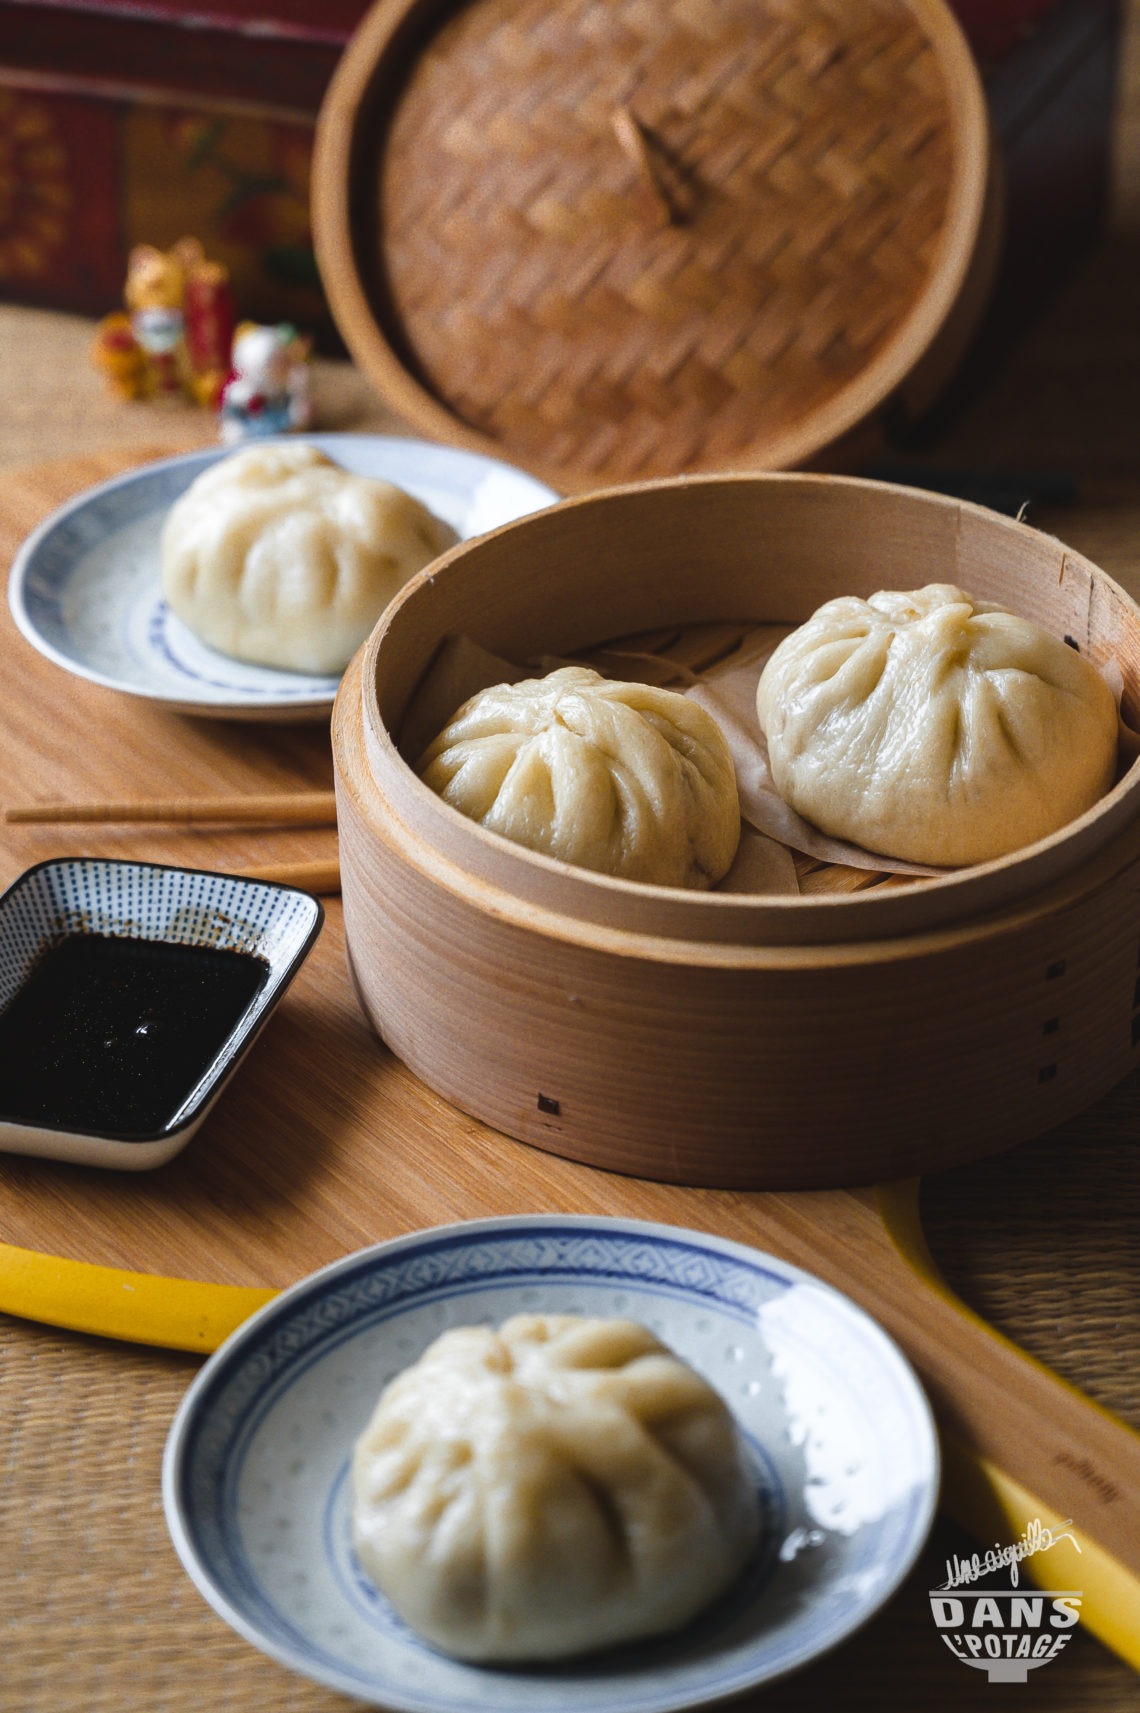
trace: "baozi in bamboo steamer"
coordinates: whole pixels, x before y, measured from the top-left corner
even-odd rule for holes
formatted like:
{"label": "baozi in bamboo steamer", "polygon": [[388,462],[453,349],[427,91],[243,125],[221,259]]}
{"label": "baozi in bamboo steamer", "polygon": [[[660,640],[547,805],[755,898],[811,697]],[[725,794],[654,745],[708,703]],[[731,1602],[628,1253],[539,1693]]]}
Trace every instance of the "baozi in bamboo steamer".
{"label": "baozi in bamboo steamer", "polygon": [[951,584],[932,584],[912,592],[880,591],[866,600],[847,595],[827,602],[775,649],[759,680],[756,706],[776,787],[789,804],[822,832],[899,859],[943,867],[981,863],[1031,844],[1083,814],[1112,786],[1117,763],[1118,717],[1114,695],[1094,665],[1059,638],[994,602],[976,599]]}
{"label": "baozi in bamboo steamer", "polygon": [[637,882],[702,889],[715,885],[731,866],[740,839],[740,807],[733,764],[726,740],[712,715],[680,693],[649,685],[608,680],[589,668],[568,665],[539,678],[491,686],[464,702],[420,759],[418,771],[427,784],[456,809],[509,840],[571,864]]}

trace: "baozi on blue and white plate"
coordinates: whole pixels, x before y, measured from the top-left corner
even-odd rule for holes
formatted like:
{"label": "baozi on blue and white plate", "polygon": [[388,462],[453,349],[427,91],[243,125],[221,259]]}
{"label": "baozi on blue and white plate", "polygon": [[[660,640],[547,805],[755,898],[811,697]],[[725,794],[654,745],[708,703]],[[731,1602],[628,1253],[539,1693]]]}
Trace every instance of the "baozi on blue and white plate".
{"label": "baozi on blue and white plate", "polygon": [[329,676],[341,672],[370,632],[389,601],[411,576],[457,541],[456,533],[405,490],[384,480],[352,474],[304,441],[250,446],[206,468],[172,506],[162,530],[161,551],[162,592],[170,609],[196,636],[222,653],[258,665]]}
{"label": "baozi on blue and white plate", "polygon": [[1096,668],[1073,648],[1031,621],[946,583],[915,590],[831,599],[775,648],[759,679],[756,704],[774,784],[786,803],[824,833],[887,856],[921,864],[959,866],[995,859],[1051,834],[1090,808],[1112,785],[1117,764],[1118,720],[1115,696]]}
{"label": "baozi on blue and white plate", "polygon": [[534,1661],[559,1659],[679,1628],[729,1588],[757,1547],[761,1526],[757,1492],[740,1429],[719,1393],[643,1326],[634,1321],[536,1313],[516,1315],[500,1325],[451,1328],[385,1387],[353,1454],[353,1544],[360,1564],[408,1625],[445,1653],[471,1661]]}

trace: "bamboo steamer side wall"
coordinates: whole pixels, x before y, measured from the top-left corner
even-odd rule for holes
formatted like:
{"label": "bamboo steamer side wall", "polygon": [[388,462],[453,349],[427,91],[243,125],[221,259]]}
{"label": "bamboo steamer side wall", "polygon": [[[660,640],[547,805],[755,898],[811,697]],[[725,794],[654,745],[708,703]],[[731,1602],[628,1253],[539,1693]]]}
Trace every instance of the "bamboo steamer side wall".
{"label": "bamboo steamer side wall", "polygon": [[[1087,1105],[1128,1072],[1134,1061],[1133,1014],[1140,936],[1140,836],[1135,831],[1088,876],[1028,909],[954,932],[851,947],[740,948],[682,943],[546,921],[420,847],[414,832],[375,806],[364,745],[351,737],[338,745],[338,811],[347,939],[358,996],[380,1037],[419,1077],[460,1108],[522,1141],[604,1168],[667,1181],[765,1189],[826,1187],[922,1173],[977,1158],[1050,1128]],[[359,662],[344,686],[350,702],[359,692]]]}

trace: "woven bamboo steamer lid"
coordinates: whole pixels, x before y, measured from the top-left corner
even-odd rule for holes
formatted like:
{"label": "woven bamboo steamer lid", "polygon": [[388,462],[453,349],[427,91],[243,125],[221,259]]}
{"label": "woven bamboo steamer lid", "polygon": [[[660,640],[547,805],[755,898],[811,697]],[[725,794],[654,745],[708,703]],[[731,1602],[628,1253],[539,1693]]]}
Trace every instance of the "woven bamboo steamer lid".
{"label": "woven bamboo steamer lid", "polygon": [[566,492],[688,471],[846,465],[878,443],[886,411],[925,405],[957,363],[983,303],[1001,228],[984,94],[969,49],[943,0],[502,0],[379,0],[350,42],[321,110],[314,167],[313,210],[318,259],[333,313],[353,356],[387,401],[421,433],[513,460]]}

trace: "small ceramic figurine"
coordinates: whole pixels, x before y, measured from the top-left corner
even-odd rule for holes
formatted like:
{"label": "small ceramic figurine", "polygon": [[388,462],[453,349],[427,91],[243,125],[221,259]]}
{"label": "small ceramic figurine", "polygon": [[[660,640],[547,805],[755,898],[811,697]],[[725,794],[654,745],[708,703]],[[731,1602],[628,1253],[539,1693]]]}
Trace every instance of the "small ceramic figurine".
{"label": "small ceramic figurine", "polygon": [[270,326],[244,322],[239,328],[234,341],[231,374],[222,391],[220,410],[220,438],[229,445],[247,439],[306,429],[313,423],[309,363],[310,341],[299,336],[290,324]]}
{"label": "small ceramic figurine", "polygon": [[150,397],[177,394],[182,392],[182,372],[184,267],[177,248],[165,253],[151,245],[140,245],[130,252],[124,296],[134,337],[146,360]]}
{"label": "small ceramic figurine", "polygon": [[186,271],[183,299],[186,382],[193,397],[207,409],[217,410],[230,368],[231,352],[235,331],[236,315],[228,272],[221,264],[208,261],[200,256]]}
{"label": "small ceramic figurine", "polygon": [[104,375],[115,396],[127,401],[145,397],[147,381],[147,359],[133,332],[129,315],[122,311],[107,316],[99,323],[91,350],[92,362]]}
{"label": "small ceramic figurine", "polygon": [[126,399],[167,399],[187,397],[215,409],[228,368],[235,317],[227,270],[219,264],[207,261],[199,241],[185,237],[167,252],[148,244],[135,246],[130,253],[124,292],[125,311],[106,316],[97,328],[91,356],[119,396]]}

